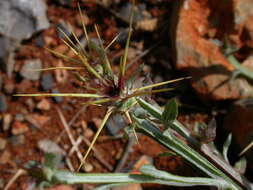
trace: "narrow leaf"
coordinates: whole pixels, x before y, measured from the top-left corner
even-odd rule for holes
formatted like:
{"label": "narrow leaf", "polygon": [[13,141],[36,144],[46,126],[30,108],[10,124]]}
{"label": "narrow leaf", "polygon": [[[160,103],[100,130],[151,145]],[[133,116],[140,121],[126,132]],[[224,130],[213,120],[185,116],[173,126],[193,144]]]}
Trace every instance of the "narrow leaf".
{"label": "narrow leaf", "polygon": [[172,83],[183,80],[192,78],[190,77],[182,77],[184,78],[180,78],[172,80],[165,81],[160,83],[156,83],[151,85],[144,86],[144,87],[134,89],[133,91],[138,91],[147,89],[156,87]]}
{"label": "narrow leaf", "polygon": [[247,152],[247,151],[253,147],[253,141],[245,147],[240,153],[239,156],[241,156]]}
{"label": "narrow leaf", "polygon": [[44,71],[59,70],[80,70],[84,68],[80,67],[69,67],[64,66],[60,67],[52,67],[40,69],[33,69],[28,71],[39,72]]}
{"label": "narrow leaf", "polygon": [[67,93],[46,93],[42,94],[16,94],[13,96],[28,97],[26,96],[38,97],[42,96],[55,97],[71,97],[86,98],[99,98],[103,97],[103,96],[95,94],[85,94],[79,93],[81,94]]}
{"label": "narrow leaf", "polygon": [[86,159],[87,158],[95,143],[99,135],[104,127],[105,124],[110,116],[113,112],[113,108],[109,108],[103,120],[96,133],[91,143],[80,164],[80,166],[79,166],[77,171],[79,171],[83,165],[85,163]]}
{"label": "narrow leaf", "polygon": [[45,48],[45,49],[57,57],[64,59],[64,60],[79,64],[81,64],[81,62],[80,61],[67,56],[61,53],[55,51],[48,48]]}
{"label": "narrow leaf", "polygon": [[224,158],[227,162],[228,163],[229,163],[228,156],[228,151],[230,144],[231,146],[232,134],[230,133],[227,138],[223,146],[223,150],[222,153]]}

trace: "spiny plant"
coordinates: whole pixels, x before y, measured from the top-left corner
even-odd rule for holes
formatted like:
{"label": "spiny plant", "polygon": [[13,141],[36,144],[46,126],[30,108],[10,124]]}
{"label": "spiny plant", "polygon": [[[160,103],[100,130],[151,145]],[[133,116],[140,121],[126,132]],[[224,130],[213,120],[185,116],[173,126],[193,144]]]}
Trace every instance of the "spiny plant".
{"label": "spiny plant", "polygon": [[[158,170],[153,165],[145,165],[140,168],[140,174],[111,173],[99,174],[85,174],[59,170],[57,168],[57,160],[55,156],[46,153],[44,164],[42,166],[32,163],[27,171],[38,178],[43,184],[50,185],[60,183],[74,184],[79,183],[86,183],[107,184],[96,189],[106,189],[116,186],[134,183],[152,183],[183,187],[200,185],[207,186],[213,186],[218,189],[229,190],[252,190],[252,186],[249,181],[231,166],[228,159],[227,154],[231,139],[231,137],[225,142],[222,155],[219,153],[212,142],[215,137],[209,135],[210,130],[203,131],[203,127],[199,130],[204,137],[198,138],[194,136],[177,120],[178,108],[176,101],[170,100],[163,110],[157,106],[154,106],[145,99],[145,95],[173,90],[171,88],[155,89],[151,89],[163,85],[182,80],[187,78],[181,78],[136,88],[133,81],[138,77],[138,72],[130,78],[126,78],[126,70],[128,51],[131,36],[133,28],[133,5],[130,19],[130,26],[124,54],[120,61],[120,70],[118,74],[114,73],[106,53],[107,50],[117,37],[105,48],[96,25],[95,28],[99,41],[99,46],[89,39],[85,25],[82,23],[88,46],[88,49],[83,48],[79,40],[73,31],[72,34],[74,40],[70,38],[63,32],[64,37],[63,41],[75,54],[77,58],[72,58],[54,51],[48,50],[56,56],[80,66],[76,67],[60,67],[44,69],[43,70],[65,69],[74,70],[85,70],[86,74],[76,73],[76,77],[83,82],[88,93],[31,94],[20,94],[16,96],[64,96],[69,97],[90,98],[84,104],[104,106],[107,110],[106,114],[89,147],[78,169],[79,170],[85,161],[105,124],[108,119],[113,113],[118,112],[122,113],[129,121],[129,128],[143,134],[148,136],[183,158],[202,172],[209,177],[186,177],[174,175],[164,171]],[[236,165],[237,168],[242,169],[245,165],[245,159],[240,159]],[[92,56],[93,52],[97,55],[98,60]],[[83,21],[83,16],[79,5],[78,7]],[[165,153],[164,155],[170,155]]]}
{"label": "spiny plant", "polygon": [[97,35],[99,44],[98,45],[89,38],[81,9],[79,3],[78,5],[79,11],[81,16],[83,29],[86,39],[88,47],[88,50],[85,49],[74,32],[70,32],[73,38],[72,40],[63,30],[59,29],[65,39],[61,39],[64,44],[72,50],[76,57],[75,59],[50,49],[47,50],[52,53],[52,54],[65,60],[80,65],[75,67],[55,67],[37,70],[32,71],[47,71],[59,69],[63,69],[79,71],[86,71],[86,75],[76,72],[75,73],[76,78],[83,83],[83,87],[91,93],[58,93],[18,94],[15,96],[56,96],[69,97],[88,98],[92,99],[83,104],[92,105],[103,106],[107,108],[107,111],[104,118],[95,135],[78,169],[80,170],[96,141],[108,119],[113,113],[118,112],[123,113],[130,123],[132,122],[128,111],[137,103],[136,97],[144,95],[153,94],[172,90],[172,88],[167,88],[152,90],[152,88],[161,86],[188,78],[182,78],[149,85],[138,88],[134,88],[134,80],[137,79],[140,69],[131,77],[127,79],[126,76],[126,69],[129,45],[131,36],[133,29],[133,21],[134,7],[133,5],[130,17],[130,25],[124,53],[120,60],[120,70],[118,74],[115,74],[112,69],[109,59],[106,52],[116,39],[120,35],[116,36],[105,48],[97,26],[94,27]]}

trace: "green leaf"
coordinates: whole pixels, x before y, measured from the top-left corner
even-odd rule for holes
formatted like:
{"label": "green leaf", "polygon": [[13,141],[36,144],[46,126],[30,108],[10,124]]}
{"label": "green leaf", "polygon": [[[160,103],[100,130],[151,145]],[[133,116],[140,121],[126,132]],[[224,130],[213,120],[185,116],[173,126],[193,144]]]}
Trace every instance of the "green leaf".
{"label": "green leaf", "polygon": [[177,103],[175,99],[173,99],[169,101],[166,105],[164,110],[162,114],[162,120],[165,125],[166,126],[171,123],[173,123],[176,119],[178,115],[178,107]]}
{"label": "green leaf", "polygon": [[159,109],[145,101],[141,98],[136,98],[140,106],[155,118],[159,120],[161,120],[161,117],[162,113]]}
{"label": "green leaf", "polygon": [[225,160],[229,163],[228,156],[228,151],[230,144],[231,146],[232,134],[230,133],[227,138],[223,146],[223,149],[222,153]]}

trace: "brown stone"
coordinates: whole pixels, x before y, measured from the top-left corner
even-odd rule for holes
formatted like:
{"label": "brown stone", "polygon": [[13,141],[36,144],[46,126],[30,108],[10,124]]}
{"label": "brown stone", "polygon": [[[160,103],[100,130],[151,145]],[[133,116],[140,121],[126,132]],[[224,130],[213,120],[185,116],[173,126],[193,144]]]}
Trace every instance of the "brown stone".
{"label": "brown stone", "polygon": [[253,98],[248,98],[250,99],[243,99],[236,102],[231,106],[230,110],[225,119],[224,123],[224,127],[230,132],[232,132],[233,138],[237,144],[238,144],[241,149],[245,147],[252,141],[253,133]]}
{"label": "brown stone", "polygon": [[226,35],[231,39],[233,39],[235,44],[240,47],[242,43],[240,42],[241,34],[237,26],[233,25],[234,21],[232,16],[234,13],[233,2],[221,2],[217,0],[210,1],[206,0],[199,1],[197,0],[191,0],[185,1],[181,0],[177,1],[178,9],[174,18],[178,18],[177,20],[173,20],[174,26],[172,33],[172,39],[175,39],[174,43],[175,51],[176,51],[175,56],[176,67],[187,72],[192,78],[192,86],[200,97],[206,100],[215,100],[236,99],[251,96],[253,88],[247,80],[241,77],[233,80],[230,80],[234,68],[226,59],[221,52],[220,48],[214,40],[224,41]]}
{"label": "brown stone", "polygon": [[50,101],[46,99],[42,99],[37,105],[36,107],[41,110],[45,110],[46,111],[50,110],[51,106],[50,102],[48,102]]}
{"label": "brown stone", "polygon": [[28,131],[29,131],[29,129],[27,125],[21,122],[17,121],[16,121],[12,124],[12,128],[11,131],[13,135],[19,135],[24,133]]}
{"label": "brown stone", "polygon": [[25,120],[32,124],[34,127],[39,128],[40,128],[46,124],[50,119],[50,117],[42,115],[36,114],[29,114],[25,116]]}

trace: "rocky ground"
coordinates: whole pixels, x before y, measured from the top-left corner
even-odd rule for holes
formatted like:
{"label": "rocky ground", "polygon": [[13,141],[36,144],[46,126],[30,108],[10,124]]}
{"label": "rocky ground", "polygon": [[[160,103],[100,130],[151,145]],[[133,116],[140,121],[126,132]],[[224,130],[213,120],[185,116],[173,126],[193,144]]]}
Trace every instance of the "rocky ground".
{"label": "rocky ground", "polygon": [[[58,27],[69,34],[73,28],[85,48],[85,40],[81,21],[76,2],[71,0],[11,0],[1,0],[0,5],[0,161],[0,189],[12,189],[29,190],[34,184],[34,180],[21,170],[29,160],[42,162],[44,153],[49,150],[62,156],[62,167],[71,170],[75,170],[80,162],[81,155],[87,148],[97,128],[101,122],[105,112],[102,108],[94,106],[84,106],[82,100],[73,98],[13,97],[16,93],[61,92],[83,92],[77,88],[78,83],[70,72],[63,70],[59,70],[47,72],[32,72],[28,70],[50,67],[61,66],[68,64],[57,58],[45,49],[46,47],[69,56],[74,56],[72,51],[67,48],[60,39],[65,37],[58,31]],[[136,2],[137,7],[134,18],[134,31],[129,51],[128,63],[134,66],[144,62],[143,75],[149,78],[154,82],[159,82],[184,76],[192,76],[191,80],[173,84],[175,91],[152,96],[162,107],[171,97],[176,97],[180,105],[180,113],[179,120],[184,123],[186,127],[192,128],[198,123],[207,123],[214,117],[217,122],[217,136],[215,142],[220,148],[229,132],[233,134],[232,149],[230,153],[230,158],[234,163],[238,158],[238,153],[252,140],[253,122],[252,80],[244,76],[231,65],[222,52],[221,48],[227,38],[231,41],[232,45],[238,49],[235,53],[236,59],[249,70],[253,68],[252,54],[253,42],[253,10],[248,7],[253,6],[251,0],[234,0],[229,3],[216,0],[180,0],[176,1],[166,0],[150,0]],[[145,136],[139,136],[139,145],[133,138],[127,139],[123,134],[124,121],[116,114],[107,124],[82,172],[120,172],[135,171],[142,163],[153,163],[157,167],[175,173],[193,176],[201,175],[177,157],[157,157],[159,153],[164,152],[163,148]],[[131,6],[126,1],[114,0],[79,0],[84,16],[84,21],[87,26],[89,35],[94,41],[98,41],[93,25],[97,24],[105,43],[108,44],[116,35],[120,33],[119,37],[109,50],[109,56],[113,63],[113,70],[117,72],[119,68],[119,57],[123,54],[128,28],[128,18],[130,14]],[[61,185],[49,189],[54,190],[93,189],[92,185],[83,185],[75,186]],[[136,185],[124,189],[181,189],[168,187],[149,185],[142,186]],[[252,152],[248,151],[247,155],[248,165],[246,172],[247,177],[252,181]],[[127,160],[122,160],[124,154]],[[76,151],[72,148],[76,146]]]}

